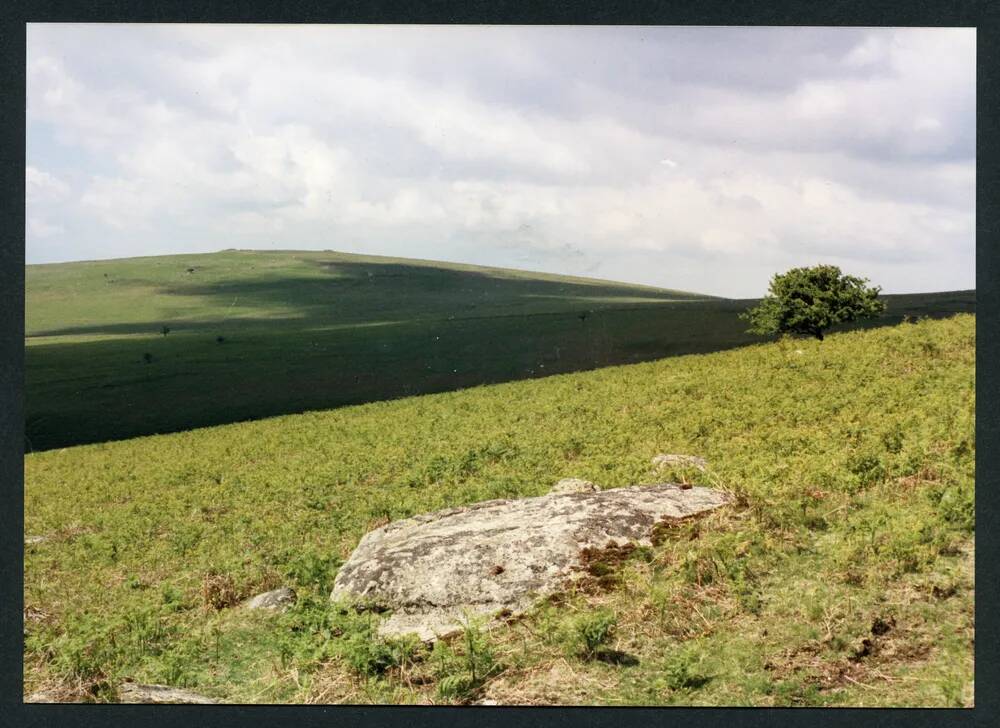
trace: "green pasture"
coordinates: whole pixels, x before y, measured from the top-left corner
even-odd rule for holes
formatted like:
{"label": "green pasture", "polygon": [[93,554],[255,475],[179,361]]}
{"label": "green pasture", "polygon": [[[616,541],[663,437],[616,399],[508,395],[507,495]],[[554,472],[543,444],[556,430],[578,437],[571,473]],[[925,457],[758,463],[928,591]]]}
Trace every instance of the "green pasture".
{"label": "green pasture", "polygon": [[[475,702],[626,705],[962,706],[972,701],[974,631],[975,315],[834,333],[825,340],[784,340],[701,354],[684,353],[747,344],[731,302],[647,289],[427,265],[360,260],[331,254],[234,253],[28,268],[28,433],[38,450],[25,456],[25,695],[44,689],[64,700],[110,701],[124,679],[177,685],[231,702]],[[510,624],[472,625],[460,638],[433,648],[375,636],[376,614],[355,615],[327,601],[336,570],[369,528],[417,513],[486,499],[540,495],[562,477],[582,477],[610,487],[670,479],[714,485],[733,494],[733,505],[665,533],[657,545],[595,570],[596,580]],[[973,305],[972,293],[890,299],[890,312],[935,315]],[[242,598],[280,584],[295,588],[299,602],[285,614],[253,614],[237,606]],[[66,444],[335,405],[348,406],[175,433],[63,448]],[[707,457],[710,472],[650,473],[650,458],[661,451]],[[573,373],[557,372],[644,359],[656,360]]]}
{"label": "green pasture", "polygon": [[[691,293],[586,279],[452,264],[318,252],[228,252],[28,266],[26,272],[25,448],[30,452],[388,399],[729,348],[756,342],[736,315],[754,302],[722,299]],[[889,311],[877,324],[896,323],[906,316],[941,316],[974,311],[974,291],[889,297]]]}

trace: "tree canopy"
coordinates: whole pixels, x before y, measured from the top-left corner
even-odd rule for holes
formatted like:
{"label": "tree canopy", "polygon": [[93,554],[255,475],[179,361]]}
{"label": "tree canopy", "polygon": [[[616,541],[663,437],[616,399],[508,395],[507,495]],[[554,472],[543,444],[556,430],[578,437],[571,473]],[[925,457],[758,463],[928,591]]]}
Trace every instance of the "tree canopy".
{"label": "tree canopy", "polygon": [[820,340],[824,339],[824,332],[835,325],[875,316],[885,310],[885,302],[878,299],[881,288],[867,285],[869,280],[841,273],[840,267],[830,265],[795,268],[772,277],[768,293],[757,306],[740,316],[751,323],[750,332],[764,335],[777,334],[790,334],[812,336]]}

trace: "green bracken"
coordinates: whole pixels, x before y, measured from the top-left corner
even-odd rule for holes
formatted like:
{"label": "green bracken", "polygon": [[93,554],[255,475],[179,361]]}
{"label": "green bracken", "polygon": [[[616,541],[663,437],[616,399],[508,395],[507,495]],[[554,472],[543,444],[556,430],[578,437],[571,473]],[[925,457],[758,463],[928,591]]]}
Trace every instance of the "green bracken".
{"label": "green bracken", "polygon": [[[327,252],[230,252],[26,266],[25,450],[34,451],[194,428],[655,359],[678,354],[709,352],[755,342],[736,316],[750,303],[670,290],[537,273]],[[974,292],[893,296],[886,316],[875,323],[896,323],[906,314],[939,316],[974,311]]]}
{"label": "green bracken", "polygon": [[[971,704],[974,635],[975,317],[958,317],[835,334],[824,340],[784,340],[736,349],[183,432],[25,455],[25,534],[25,575],[25,693],[51,689],[67,700],[113,700],[123,679],[181,685],[226,702],[459,702],[714,705],[946,706]],[[379,614],[359,613],[328,602],[335,572],[366,531],[391,519],[490,498],[540,495],[562,477],[581,477],[610,488],[658,480],[649,460],[660,451],[706,457],[710,470],[690,475],[733,494],[732,505],[697,520],[668,524],[653,545],[610,565],[617,578],[581,583],[520,619],[502,621],[429,650],[413,642],[387,642],[375,633]],[[202,587],[220,576],[241,598],[285,583],[300,594],[296,605],[281,615],[205,604]],[[615,660],[570,653],[559,636],[578,614],[615,614],[614,630],[592,630],[593,642]]]}
{"label": "green bracken", "polygon": [[617,621],[616,617],[612,611],[606,609],[586,613],[578,617],[573,624],[575,641],[578,645],[576,653],[586,658],[591,658],[595,656],[600,648],[611,638]]}

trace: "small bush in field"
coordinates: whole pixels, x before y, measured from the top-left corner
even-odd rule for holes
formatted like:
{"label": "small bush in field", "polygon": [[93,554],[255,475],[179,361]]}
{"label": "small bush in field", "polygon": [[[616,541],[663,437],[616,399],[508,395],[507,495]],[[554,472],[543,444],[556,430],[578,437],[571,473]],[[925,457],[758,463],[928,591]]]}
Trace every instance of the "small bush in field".
{"label": "small bush in field", "polygon": [[593,658],[600,648],[606,644],[612,636],[617,623],[617,617],[611,610],[602,609],[579,616],[573,626],[579,654],[587,659]]}
{"label": "small bush in field", "polygon": [[241,596],[237,589],[231,576],[211,571],[204,576],[202,583],[202,598],[205,606],[218,610],[233,606],[240,600]]}
{"label": "small bush in field", "polygon": [[766,335],[775,334],[791,334],[811,336],[823,341],[825,331],[835,325],[875,316],[885,310],[885,302],[878,300],[879,288],[867,286],[867,280],[843,274],[838,267],[830,265],[819,265],[809,268],[795,268],[772,278],[767,296],[754,308],[746,312],[742,317],[751,323],[750,332]]}
{"label": "small bush in field", "polygon": [[693,648],[680,648],[671,654],[664,663],[663,672],[667,686],[673,690],[694,689],[702,686],[708,682],[709,678],[700,670],[699,655]]}
{"label": "small bush in field", "polygon": [[453,646],[441,640],[435,644],[431,657],[438,680],[437,691],[439,696],[446,699],[467,700],[474,696],[487,680],[501,671],[503,667],[497,662],[487,637],[476,620],[469,620],[465,625],[461,636]]}
{"label": "small bush in field", "polygon": [[401,666],[412,660],[421,647],[420,641],[413,636],[398,638],[384,638],[377,635],[374,628],[351,634],[340,643],[339,654],[352,671],[361,676],[373,677],[381,675],[392,668]]}

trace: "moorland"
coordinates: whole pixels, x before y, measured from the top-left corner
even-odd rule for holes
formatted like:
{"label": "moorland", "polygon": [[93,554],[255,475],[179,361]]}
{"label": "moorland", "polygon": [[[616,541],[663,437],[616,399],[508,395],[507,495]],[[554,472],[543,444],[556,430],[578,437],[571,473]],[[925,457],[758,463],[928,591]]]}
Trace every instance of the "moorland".
{"label": "moorland", "polygon": [[[691,294],[414,262],[362,261],[326,254],[227,254],[28,268],[27,409],[36,450],[25,455],[25,694],[42,689],[61,700],[114,701],[123,679],[175,685],[227,702],[473,702],[632,705],[958,706],[972,702],[974,625],[975,321],[973,292],[890,298],[888,318],[819,340],[749,341],[733,302]],[[540,495],[562,477],[586,478],[605,488],[667,480],[721,487],[733,505],[673,529],[658,543],[598,568],[600,585],[570,590],[513,623],[471,625],[460,639],[427,645],[377,636],[378,615],[337,608],[328,598],[337,570],[367,530],[413,514],[490,499]],[[282,614],[241,609],[244,598],[279,585],[295,588],[299,600]],[[650,459],[661,451],[707,458],[708,471],[651,472]]]}
{"label": "moorland", "polygon": [[[229,251],[213,253],[27,266],[26,275],[25,447],[28,452],[188,429],[663,358],[675,355],[716,351],[759,341],[736,316],[756,301],[740,301],[687,292],[590,279],[427,261],[322,252]],[[886,314],[864,325],[895,324],[907,317],[939,317],[976,310],[974,291],[889,296]]]}

